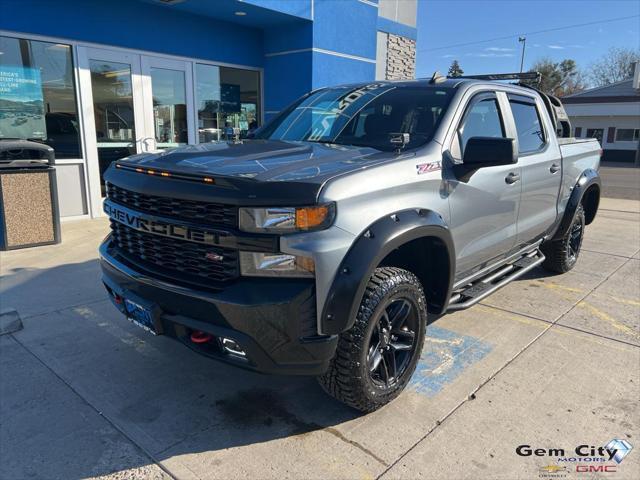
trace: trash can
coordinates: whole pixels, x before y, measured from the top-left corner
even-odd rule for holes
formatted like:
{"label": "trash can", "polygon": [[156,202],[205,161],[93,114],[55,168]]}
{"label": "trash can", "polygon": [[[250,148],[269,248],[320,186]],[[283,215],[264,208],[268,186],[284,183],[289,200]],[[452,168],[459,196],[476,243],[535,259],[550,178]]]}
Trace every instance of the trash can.
{"label": "trash can", "polygon": [[60,243],[60,229],[55,171],[55,159],[54,150],[49,146],[25,140],[0,140],[0,250],[9,250],[44,245]]}

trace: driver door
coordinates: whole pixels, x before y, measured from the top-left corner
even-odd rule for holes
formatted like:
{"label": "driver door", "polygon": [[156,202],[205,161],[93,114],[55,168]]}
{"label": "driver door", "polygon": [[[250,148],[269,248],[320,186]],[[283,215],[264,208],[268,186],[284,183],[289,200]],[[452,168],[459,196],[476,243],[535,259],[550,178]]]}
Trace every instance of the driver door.
{"label": "driver door", "polygon": [[468,102],[450,146],[449,153],[451,162],[446,162],[452,234],[456,251],[456,281],[471,274],[491,262],[507,255],[515,246],[517,235],[517,218],[521,195],[520,168],[517,164],[485,167],[478,169],[458,178],[453,168],[456,163],[461,163],[467,141],[473,137],[493,137],[512,138],[504,118],[506,96],[500,92],[483,92],[473,96]]}

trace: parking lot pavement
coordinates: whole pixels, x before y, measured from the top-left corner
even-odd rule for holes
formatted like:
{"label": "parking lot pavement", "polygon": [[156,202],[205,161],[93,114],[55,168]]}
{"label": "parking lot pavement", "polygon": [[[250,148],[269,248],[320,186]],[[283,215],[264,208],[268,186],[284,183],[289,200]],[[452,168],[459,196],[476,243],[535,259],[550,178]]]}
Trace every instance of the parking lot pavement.
{"label": "parking lot pavement", "polygon": [[[0,478],[224,478],[389,478],[560,478],[576,475],[576,462],[559,461],[557,456],[518,456],[515,449],[524,443],[535,448],[563,448],[569,456],[578,445],[601,446],[617,437],[637,447],[620,463],[593,464],[617,471],[578,476],[635,479],[640,475],[640,328],[640,209],[636,201],[603,199],[600,215],[587,230],[583,253],[575,270],[559,277],[538,269],[468,310],[443,317],[430,324],[422,357],[409,389],[390,405],[369,415],[361,415],[326,396],[312,378],[264,376],[237,369],[199,356],[169,338],[153,337],[126,321],[110,304],[100,285],[96,248],[108,228],[104,220],[64,223],[64,244],[0,254],[0,309],[15,308],[21,314],[24,330],[0,337]],[[566,468],[554,473],[541,467]]]}

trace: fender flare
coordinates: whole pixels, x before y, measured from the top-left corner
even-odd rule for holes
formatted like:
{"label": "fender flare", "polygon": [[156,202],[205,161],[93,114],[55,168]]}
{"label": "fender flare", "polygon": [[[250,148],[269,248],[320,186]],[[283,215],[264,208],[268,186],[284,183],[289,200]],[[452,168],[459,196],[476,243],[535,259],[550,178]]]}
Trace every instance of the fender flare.
{"label": "fender flare", "polygon": [[[334,278],[320,318],[320,333],[333,336],[352,327],[367,284],[374,270],[389,253],[407,243],[420,238],[433,237],[442,242],[448,253],[447,264],[449,268],[446,291],[434,303],[438,314],[444,312],[451,294],[455,269],[455,250],[451,232],[441,216],[433,211],[422,209],[407,209],[391,214],[379,219],[369,226],[353,243],[342,261]],[[433,272],[436,275],[444,273]]]}
{"label": "fender flare", "polygon": [[[573,220],[576,211],[578,207],[582,202],[585,192],[594,185],[596,185],[599,193],[601,190],[601,180],[598,172],[593,169],[586,169],[580,176],[573,189],[558,227],[553,235],[553,239],[563,238],[567,232]],[[587,224],[591,223],[598,208],[599,200],[599,194],[594,207],[593,215],[587,220]]]}

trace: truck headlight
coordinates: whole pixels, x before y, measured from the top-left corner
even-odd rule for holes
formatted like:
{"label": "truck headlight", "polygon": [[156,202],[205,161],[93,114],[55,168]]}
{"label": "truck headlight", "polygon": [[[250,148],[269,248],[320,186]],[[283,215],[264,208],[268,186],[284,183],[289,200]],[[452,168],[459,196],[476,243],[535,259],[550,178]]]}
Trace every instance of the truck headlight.
{"label": "truck headlight", "polygon": [[241,231],[261,233],[291,233],[299,231],[310,231],[328,228],[334,221],[336,208],[334,203],[326,204],[308,207],[284,207],[262,208],[239,208],[239,227]]}
{"label": "truck headlight", "polygon": [[312,258],[279,253],[241,252],[240,253],[240,266],[241,274],[245,276],[276,277],[297,277],[312,278],[315,274],[315,265]]}

